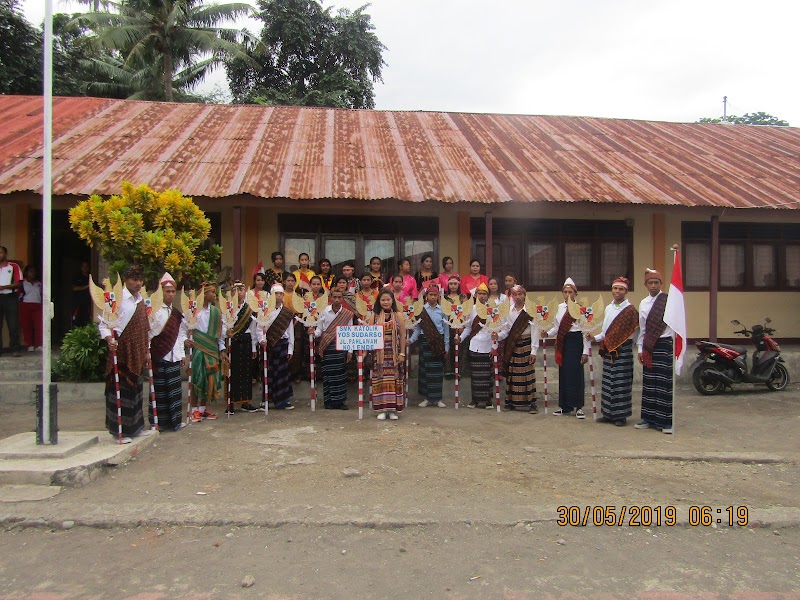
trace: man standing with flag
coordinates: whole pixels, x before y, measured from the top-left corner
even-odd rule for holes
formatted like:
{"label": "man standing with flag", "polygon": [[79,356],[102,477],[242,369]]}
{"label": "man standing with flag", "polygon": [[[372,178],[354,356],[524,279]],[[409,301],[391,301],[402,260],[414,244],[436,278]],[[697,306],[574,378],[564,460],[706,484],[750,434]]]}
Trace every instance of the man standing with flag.
{"label": "man standing with flag", "polygon": [[[683,292],[683,285],[678,246],[673,244],[674,261],[670,287],[664,315],[664,322],[674,331],[674,354],[675,358],[674,373],[679,376],[682,370],[686,349],[687,330],[686,325],[686,316]],[[669,433],[673,433],[672,419],[671,424]]]}
{"label": "man standing with flag", "polygon": [[656,269],[646,269],[644,281],[649,295],[642,300],[639,306],[639,319],[640,333],[638,343],[638,359],[643,368],[643,381],[641,411],[641,420],[633,426],[637,429],[656,429],[668,434],[672,434],[673,378],[673,330],[663,321],[669,296],[661,290],[662,282],[662,275]]}

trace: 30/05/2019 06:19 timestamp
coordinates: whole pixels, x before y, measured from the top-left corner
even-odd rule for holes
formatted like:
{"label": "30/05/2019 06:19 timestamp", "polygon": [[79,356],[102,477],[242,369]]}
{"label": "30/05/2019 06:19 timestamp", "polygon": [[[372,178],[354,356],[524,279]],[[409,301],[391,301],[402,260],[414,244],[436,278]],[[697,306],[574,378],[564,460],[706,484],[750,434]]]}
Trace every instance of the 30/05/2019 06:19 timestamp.
{"label": "30/05/2019 06:19 timestamp", "polygon": [[644,526],[670,526],[683,525],[707,527],[717,525],[724,525],[746,527],[749,521],[749,511],[747,506],[734,506],[718,507],[698,505],[688,506],[688,520],[678,522],[678,510],[675,506],[625,505],[619,506],[611,505],[557,506],[558,518],[556,522],[560,526]]}

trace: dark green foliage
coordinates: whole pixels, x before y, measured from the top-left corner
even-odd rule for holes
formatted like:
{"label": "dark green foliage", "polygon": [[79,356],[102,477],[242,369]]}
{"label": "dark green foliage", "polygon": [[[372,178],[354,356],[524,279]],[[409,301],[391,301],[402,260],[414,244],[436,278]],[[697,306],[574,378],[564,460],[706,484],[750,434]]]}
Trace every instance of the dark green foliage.
{"label": "dark green foliage", "polygon": [[276,104],[349,108],[374,108],[374,94],[373,83],[381,80],[381,72],[385,63],[381,55],[385,47],[375,34],[370,15],[365,12],[368,4],[353,11],[341,8],[335,16],[315,0],[259,0],[259,18],[265,23],[260,38],[262,46],[249,48],[248,55],[258,64],[258,68],[240,59],[231,60],[226,63],[229,84],[236,103]]}
{"label": "dark green foliage", "polygon": [[105,374],[105,369],[108,351],[106,342],[100,338],[98,327],[94,324],[88,324],[82,327],[73,328],[64,337],[61,348],[61,353],[54,366],[54,370],[60,379],[68,381],[86,382],[103,381]]}
{"label": "dark green foliage", "polygon": [[0,94],[23,94],[40,95],[42,91],[42,34],[25,19],[21,13],[17,0],[0,0]]}
{"label": "dark green foliage", "polygon": [[736,124],[763,125],[780,126],[789,126],[788,122],[763,112],[757,112],[753,113],[747,113],[742,116],[737,116],[733,115],[725,117],[711,118],[702,118],[697,121],[699,123],[717,123],[726,122]]}

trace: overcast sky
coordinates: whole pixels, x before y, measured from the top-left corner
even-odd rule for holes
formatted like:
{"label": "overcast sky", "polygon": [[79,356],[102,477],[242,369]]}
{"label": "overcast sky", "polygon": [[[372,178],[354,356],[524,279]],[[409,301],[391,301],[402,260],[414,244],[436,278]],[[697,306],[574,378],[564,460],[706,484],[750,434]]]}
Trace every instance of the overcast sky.
{"label": "overcast sky", "polygon": [[[800,3],[790,0],[762,0],[758,2],[697,0],[374,0],[368,9],[380,40],[386,45],[384,83],[376,83],[376,109],[574,115],[692,122],[703,116],[721,116],[723,95],[728,97],[728,114],[764,111],[800,127],[800,80],[798,76]],[[44,0],[23,0],[27,18],[37,25],[43,19]],[[325,0],[324,6],[355,8],[365,3],[360,0]],[[55,0],[55,12],[74,10],[74,5]],[[221,71],[212,77],[217,81],[225,79]],[[247,27],[257,29],[257,21]]]}

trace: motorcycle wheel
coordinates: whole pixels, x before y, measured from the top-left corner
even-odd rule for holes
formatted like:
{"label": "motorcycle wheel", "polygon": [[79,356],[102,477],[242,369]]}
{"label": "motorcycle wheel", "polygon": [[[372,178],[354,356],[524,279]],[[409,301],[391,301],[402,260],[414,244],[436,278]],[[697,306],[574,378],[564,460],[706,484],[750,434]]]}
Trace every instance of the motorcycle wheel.
{"label": "motorcycle wheel", "polygon": [[697,368],[694,372],[692,378],[693,384],[697,391],[704,395],[716,395],[722,392],[724,388],[724,383],[715,376],[705,373],[713,368],[710,364],[705,364]]}
{"label": "motorcycle wheel", "polygon": [[789,376],[788,371],[782,363],[777,363],[770,378],[766,383],[767,387],[772,391],[779,391],[784,389],[789,384]]}

